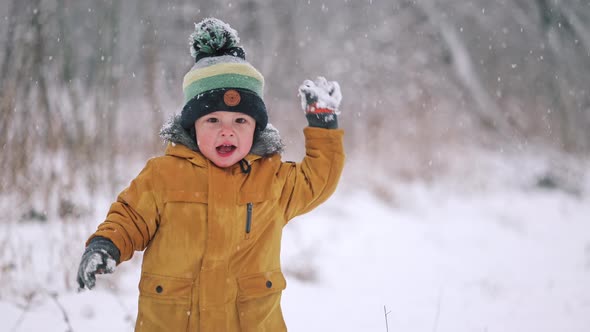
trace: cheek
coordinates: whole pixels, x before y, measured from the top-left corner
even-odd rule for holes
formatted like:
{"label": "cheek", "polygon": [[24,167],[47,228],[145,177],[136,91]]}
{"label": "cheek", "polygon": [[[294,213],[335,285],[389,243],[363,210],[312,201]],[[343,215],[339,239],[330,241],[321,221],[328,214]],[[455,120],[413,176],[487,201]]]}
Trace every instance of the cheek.
{"label": "cheek", "polygon": [[248,147],[248,151],[252,145],[253,141],[254,129],[247,128],[247,129],[242,132],[240,137],[241,145],[246,146]]}
{"label": "cheek", "polygon": [[214,138],[212,137],[212,133],[209,133],[208,129],[202,128],[197,128],[196,130],[196,134],[197,144],[201,150],[209,148],[213,143]]}

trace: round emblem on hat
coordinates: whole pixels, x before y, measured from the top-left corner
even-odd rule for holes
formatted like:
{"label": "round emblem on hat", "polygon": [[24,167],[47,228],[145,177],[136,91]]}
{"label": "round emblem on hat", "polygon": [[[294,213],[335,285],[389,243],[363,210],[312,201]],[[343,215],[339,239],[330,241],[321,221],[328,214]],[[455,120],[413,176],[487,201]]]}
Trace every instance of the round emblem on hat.
{"label": "round emblem on hat", "polygon": [[228,106],[235,106],[239,104],[241,100],[241,97],[238,91],[234,90],[229,90],[224,93],[224,103]]}

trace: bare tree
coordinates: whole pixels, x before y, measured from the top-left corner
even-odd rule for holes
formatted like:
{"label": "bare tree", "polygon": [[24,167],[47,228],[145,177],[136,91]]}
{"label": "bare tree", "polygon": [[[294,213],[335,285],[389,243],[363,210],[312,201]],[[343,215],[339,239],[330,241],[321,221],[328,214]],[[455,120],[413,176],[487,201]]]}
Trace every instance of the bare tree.
{"label": "bare tree", "polygon": [[481,121],[483,125],[499,131],[500,133],[505,134],[510,132],[510,126],[503,117],[499,107],[483,85],[472,59],[468,47],[459,35],[459,30],[435,4],[427,0],[415,3],[422,8],[431,21],[434,26],[438,27],[443,38],[450,53],[449,61],[454,67],[458,77],[463,84],[464,88],[468,90],[477,103],[478,107],[473,109]]}
{"label": "bare tree", "polygon": [[[368,149],[383,157],[370,160],[378,167],[386,168],[416,158],[410,169],[429,161],[433,154],[450,144],[480,145],[485,148],[512,147],[527,144],[588,156],[590,148],[590,11],[586,0],[518,0],[510,2],[499,0],[445,1],[422,0],[368,1],[336,0],[292,2],[253,0],[236,3],[228,0],[191,2],[186,0],[157,1],[15,0],[0,3],[2,14],[0,69],[0,144],[4,154],[0,165],[5,172],[0,185],[0,194],[18,194],[24,206],[55,204],[55,191],[66,193],[80,184],[90,191],[119,189],[116,169],[123,158],[146,157],[160,150],[156,133],[163,119],[182,108],[181,78],[193,64],[187,49],[187,38],[193,28],[191,23],[212,15],[225,20],[240,32],[248,60],[264,73],[267,84],[265,99],[274,125],[278,126],[287,143],[299,141],[304,120],[293,108],[297,108],[296,89],[301,80],[319,74],[341,82],[344,91],[342,127],[347,130],[347,146],[351,159],[362,159]],[[30,195],[50,197],[43,201]]]}

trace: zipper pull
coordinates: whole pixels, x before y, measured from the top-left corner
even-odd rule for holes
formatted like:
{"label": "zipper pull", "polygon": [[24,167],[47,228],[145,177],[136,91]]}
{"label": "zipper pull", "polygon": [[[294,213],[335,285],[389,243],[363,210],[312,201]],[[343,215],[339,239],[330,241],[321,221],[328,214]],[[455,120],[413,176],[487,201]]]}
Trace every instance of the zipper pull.
{"label": "zipper pull", "polygon": [[246,238],[248,238],[251,230],[252,216],[253,204],[251,203],[247,203],[247,210],[246,227],[245,232],[246,230]]}

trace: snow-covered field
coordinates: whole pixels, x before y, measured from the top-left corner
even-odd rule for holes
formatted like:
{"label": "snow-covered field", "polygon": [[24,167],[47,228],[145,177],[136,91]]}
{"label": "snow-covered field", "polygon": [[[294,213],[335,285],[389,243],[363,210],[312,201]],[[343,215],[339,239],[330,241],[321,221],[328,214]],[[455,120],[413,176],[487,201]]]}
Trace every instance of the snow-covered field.
{"label": "snow-covered field", "polygon": [[[286,227],[282,257],[289,284],[281,302],[290,331],[417,331],[585,332],[590,331],[590,195],[537,188],[497,187],[475,192],[445,190],[440,187],[424,185],[405,185],[384,196],[343,185],[329,201],[317,210],[295,220]],[[7,262],[12,255],[23,256],[10,266],[0,266],[0,280],[5,291],[0,303],[0,331],[69,331],[132,331],[136,312],[140,253],[131,261],[119,267],[115,275],[100,277],[96,291],[77,293],[74,286],[75,274],[69,275],[63,271],[75,271],[81,251],[81,243],[95,225],[49,223],[0,225],[3,245],[0,262]],[[80,251],[65,245],[66,241],[80,241]],[[27,263],[32,274],[18,275],[17,271],[26,271]],[[22,294],[30,294],[25,302]]]}

